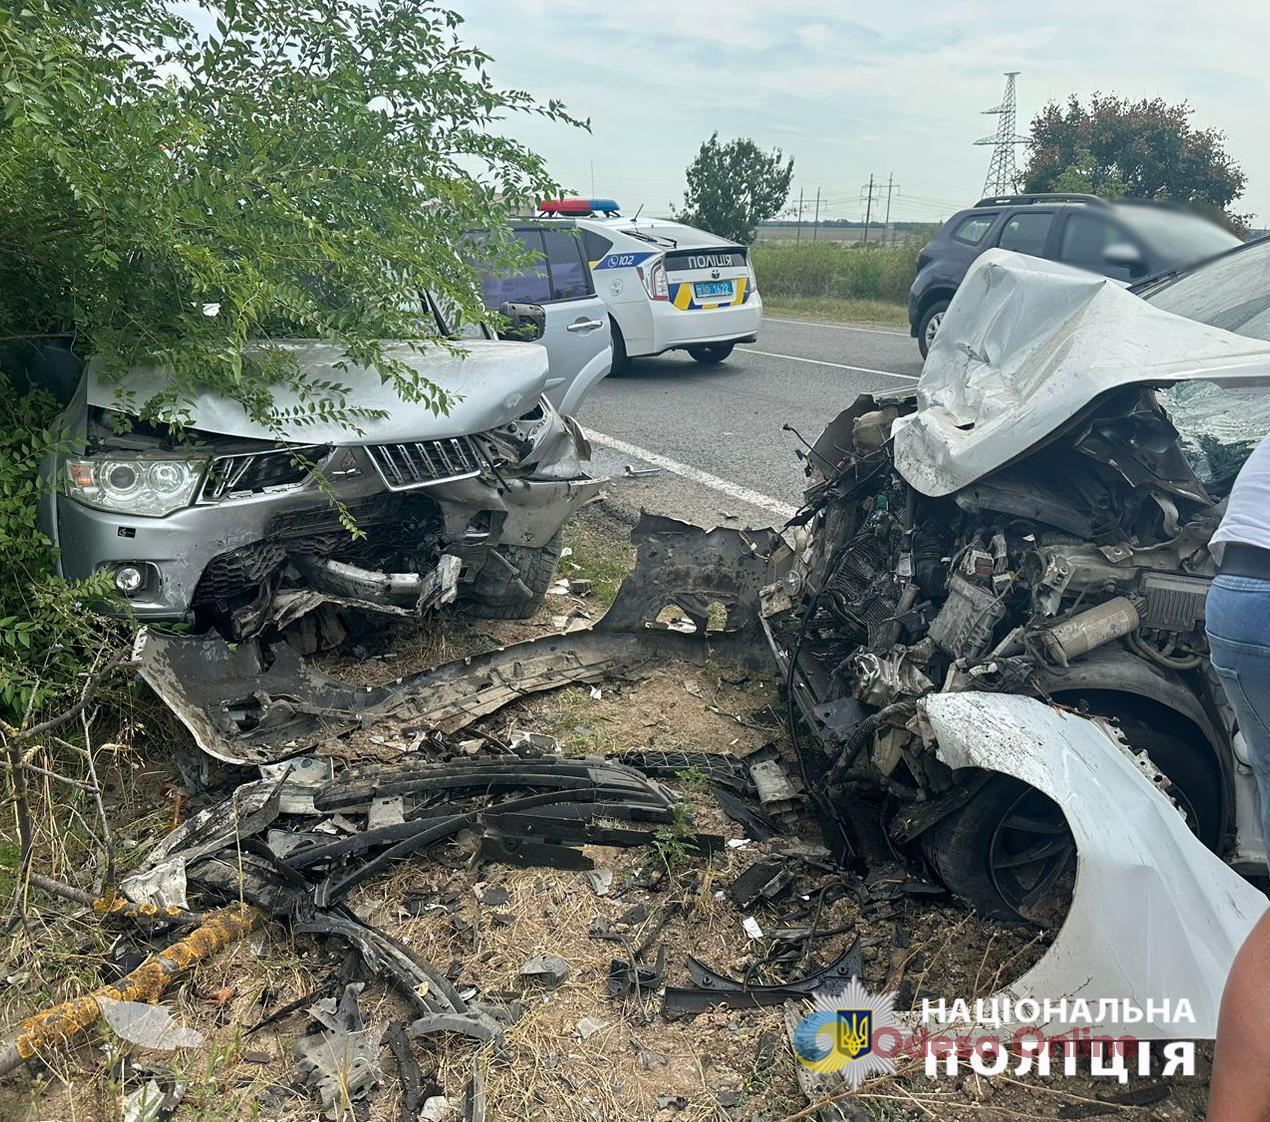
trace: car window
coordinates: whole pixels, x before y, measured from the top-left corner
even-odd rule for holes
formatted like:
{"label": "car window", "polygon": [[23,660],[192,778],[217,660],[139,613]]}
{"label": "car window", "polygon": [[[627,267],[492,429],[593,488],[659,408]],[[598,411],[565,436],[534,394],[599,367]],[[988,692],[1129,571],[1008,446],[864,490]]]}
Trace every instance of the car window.
{"label": "car window", "polygon": [[1228,254],[1182,274],[1177,279],[1145,297],[1152,305],[1185,317],[1243,335],[1270,341],[1270,238]]}
{"label": "car window", "polygon": [[496,309],[506,302],[542,303],[551,299],[551,291],[542,231],[535,229],[521,229],[513,232],[513,236],[522,243],[522,248],[534,255],[534,262],[514,273],[499,275],[485,274],[482,279],[482,295],[487,306]]}
{"label": "car window", "polygon": [[1117,216],[1157,253],[1182,266],[1186,266],[1236,247],[1241,241],[1234,234],[1209,220],[1180,208],[1143,204],[1123,204],[1116,207]]}
{"label": "car window", "polygon": [[994,216],[984,215],[972,215],[961,222],[951,235],[954,240],[970,245],[978,245],[991,227],[994,221]]}
{"label": "car window", "polygon": [[1075,266],[1096,271],[1104,271],[1107,267],[1105,252],[1108,246],[1128,240],[1118,228],[1101,216],[1083,213],[1073,213],[1068,216],[1064,229],[1058,259]]}
{"label": "car window", "polygon": [[998,243],[1000,248],[1035,256],[1042,256],[1047,242],[1050,229],[1054,217],[1052,212],[1035,212],[1030,211],[1019,213],[1011,217],[1005,225]]}
{"label": "car window", "polygon": [[589,262],[596,263],[605,257],[612,251],[614,243],[603,235],[593,230],[587,229],[582,232],[586,258]]}
{"label": "car window", "polygon": [[[1181,436],[1183,449],[1200,479],[1207,485],[1217,483],[1222,491],[1256,443],[1270,430],[1270,396],[1264,388],[1237,388],[1199,381],[1182,383],[1156,392]],[[1204,323],[1257,339],[1270,341],[1270,238],[1225,255],[1186,272],[1144,297],[1155,307]]]}
{"label": "car window", "polygon": [[550,229],[544,231],[551,282],[551,298],[557,300],[571,299],[589,295],[590,289],[587,270],[581,255],[582,241],[574,229]]}

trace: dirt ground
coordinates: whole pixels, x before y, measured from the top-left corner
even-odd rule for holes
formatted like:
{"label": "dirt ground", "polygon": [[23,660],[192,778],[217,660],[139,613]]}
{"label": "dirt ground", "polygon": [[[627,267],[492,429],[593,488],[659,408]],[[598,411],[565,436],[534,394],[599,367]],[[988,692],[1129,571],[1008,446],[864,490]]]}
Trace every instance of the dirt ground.
{"label": "dirt ground", "polygon": [[[647,961],[664,946],[667,985],[687,985],[689,954],[730,976],[777,982],[833,961],[857,939],[869,991],[899,991],[904,1006],[928,997],[982,997],[1023,972],[1044,953],[1048,933],[987,923],[944,895],[829,893],[845,880],[819,859],[820,833],[808,819],[786,836],[723,847],[707,860],[668,837],[658,846],[632,850],[587,848],[598,868],[613,874],[603,894],[584,872],[475,863],[466,838],[400,864],[353,895],[355,913],[401,940],[448,975],[460,990],[519,1008],[502,1048],[449,1036],[416,1042],[424,1077],[457,1104],[474,1065],[484,1073],[490,1120],[542,1118],[558,1122],[791,1122],[811,1115],[780,1010],[722,1008],[667,1021],[657,993],[610,997],[610,962],[648,939]],[[294,1122],[321,1117],[321,1108],[297,1088],[292,1048],[311,1020],[304,1008],[252,1033],[261,1017],[299,998],[338,993],[344,957],[321,943],[270,924],[196,971],[168,993],[177,1021],[206,1035],[206,1045],[173,1053],[140,1052],[105,1031],[0,1083],[0,1122],[119,1122],[122,1099],[153,1073],[169,1075],[185,1087],[175,1122],[252,1119]],[[570,755],[614,755],[647,748],[741,755],[770,743],[786,752],[781,702],[772,678],[711,661],[703,665],[668,664],[638,683],[570,688],[530,698],[491,717],[481,727],[502,740],[517,729],[550,733]],[[1022,1077],[926,1079],[919,1069],[872,1081],[837,1105],[852,1120],[996,1120],[1105,1117],[1128,1121],[1201,1118],[1207,1083],[1203,1077],[1171,1083]],[[570,531],[561,576],[592,581],[589,596],[552,595],[534,621],[493,624],[454,616],[395,631],[374,646],[325,660],[324,670],[360,682],[384,681],[464,654],[543,633],[573,611],[598,618],[632,557],[620,526],[592,507]],[[9,1024],[51,999],[85,991],[146,942],[143,930],[102,926],[70,905],[36,894],[27,927],[16,930],[0,964],[0,1015]],[[181,812],[163,742],[179,731],[156,723],[116,758],[115,812],[131,816],[118,838],[121,864],[138,861]],[[666,783],[681,799],[692,829],[740,842],[744,831],[721,812],[700,774],[688,769]],[[726,890],[737,875],[762,858],[779,861],[794,874],[786,894],[742,912]],[[375,1038],[405,1009],[382,979],[370,979],[360,997],[362,1015]],[[804,958],[781,966],[765,961],[778,928],[800,926],[827,933]],[[383,1049],[383,1077],[361,1116],[379,1122],[398,1119],[399,1088],[394,1060]],[[521,966],[544,953],[566,961],[568,974],[556,989],[522,977]],[[370,730],[369,740],[388,757],[401,752],[397,729]],[[764,933],[753,939],[741,924],[749,915]],[[76,847],[63,839],[61,854],[82,860]]]}

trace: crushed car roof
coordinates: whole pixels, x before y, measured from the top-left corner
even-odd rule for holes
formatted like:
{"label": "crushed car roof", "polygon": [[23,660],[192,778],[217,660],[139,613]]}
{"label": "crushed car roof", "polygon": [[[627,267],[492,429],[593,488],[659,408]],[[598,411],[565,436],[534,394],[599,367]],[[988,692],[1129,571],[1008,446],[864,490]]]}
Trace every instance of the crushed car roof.
{"label": "crushed car roof", "polygon": [[[360,434],[337,422],[321,419],[301,409],[302,402],[291,386],[274,386],[274,402],[280,411],[294,406],[304,423],[284,419],[278,432],[250,418],[240,403],[209,392],[200,394],[185,407],[189,426],[200,431],[250,439],[277,439],[357,445],[400,442],[461,436],[492,429],[526,413],[544,390],[548,371],[548,352],[538,344],[467,340],[450,348],[432,344],[420,352],[412,342],[391,343],[384,348],[388,358],[408,365],[452,396],[448,414],[435,414],[427,401],[404,401],[391,382],[385,383],[374,370],[349,362],[342,347],[315,341],[285,341],[274,345],[293,354],[306,377],[323,379],[348,387],[350,407],[384,411],[385,417],[359,419]],[[142,402],[166,389],[166,374],[160,367],[131,370],[124,386],[134,402]],[[118,384],[104,379],[101,363],[91,362],[87,374],[87,404],[107,409],[118,408]]]}
{"label": "crushed car roof", "polygon": [[1159,385],[1198,380],[1229,386],[1270,386],[1270,344],[1160,310],[1108,280],[1049,261],[994,249],[982,255],[966,276],[941,325],[917,387],[918,411],[898,422],[894,431],[896,468],[921,493],[934,497],[951,494],[1017,458],[1048,438],[1102,394],[1129,385]]}

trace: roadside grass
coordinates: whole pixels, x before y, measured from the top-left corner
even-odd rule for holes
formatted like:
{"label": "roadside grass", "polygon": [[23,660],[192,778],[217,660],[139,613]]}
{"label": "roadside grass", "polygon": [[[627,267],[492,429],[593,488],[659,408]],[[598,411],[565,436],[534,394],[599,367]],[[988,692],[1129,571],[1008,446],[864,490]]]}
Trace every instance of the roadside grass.
{"label": "roadside grass", "polygon": [[845,246],[827,243],[804,243],[792,245],[754,246],[752,256],[760,290],[765,301],[789,297],[876,301],[899,304],[905,301],[916,272],[917,245],[908,242],[886,247]]}
{"label": "roadside grass", "polygon": [[906,331],[908,326],[906,305],[881,300],[841,299],[826,297],[769,296],[763,292],[764,313],[772,316],[820,321],[831,323],[855,323]]}
{"label": "roadside grass", "polygon": [[636,551],[629,539],[627,528],[602,510],[599,503],[584,508],[565,527],[564,546],[571,551],[570,555],[562,558],[557,567],[556,577],[571,580],[590,580],[591,592],[587,598],[600,610],[592,614],[597,616],[613,602],[620,584],[632,569]]}

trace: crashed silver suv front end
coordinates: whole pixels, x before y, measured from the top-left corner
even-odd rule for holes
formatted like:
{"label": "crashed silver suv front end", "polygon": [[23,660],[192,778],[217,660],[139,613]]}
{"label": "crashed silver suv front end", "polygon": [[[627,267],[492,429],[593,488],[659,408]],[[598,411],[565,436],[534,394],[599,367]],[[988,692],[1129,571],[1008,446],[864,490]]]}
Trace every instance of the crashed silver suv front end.
{"label": "crashed silver suv front end", "polygon": [[221,401],[195,402],[194,425],[179,434],[125,421],[90,371],[61,420],[75,451],[45,463],[44,477],[58,481],[42,501],[41,524],[60,550],[60,572],[69,579],[86,578],[105,570],[137,619],[193,622],[235,637],[289,622],[325,602],[397,614],[414,614],[447,602],[505,572],[517,551],[550,551],[564,522],[599,488],[584,470],[591,451],[579,428],[540,394],[546,374],[546,353],[532,345],[484,342],[466,345],[467,357],[439,355],[422,371],[457,398],[449,416],[435,414],[420,402],[361,400],[359,404],[387,407],[385,420],[365,422],[362,434],[317,423],[295,429],[308,439],[270,439]]}

